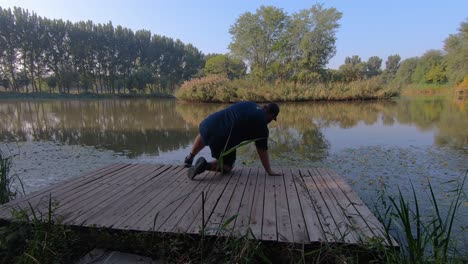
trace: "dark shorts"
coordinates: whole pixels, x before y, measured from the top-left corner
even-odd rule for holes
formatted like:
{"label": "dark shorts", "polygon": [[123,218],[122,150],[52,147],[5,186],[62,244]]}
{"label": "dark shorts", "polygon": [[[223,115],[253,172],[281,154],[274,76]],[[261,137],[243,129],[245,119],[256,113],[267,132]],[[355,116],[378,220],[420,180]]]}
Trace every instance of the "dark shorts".
{"label": "dark shorts", "polygon": [[[226,139],[221,135],[211,132],[203,121],[199,127],[199,132],[201,136],[203,142],[205,146],[210,146],[211,154],[213,158],[219,161],[222,153],[226,145]],[[223,157],[223,164],[233,167],[236,159],[236,150],[227,155]],[[225,149],[228,150],[229,148]]]}

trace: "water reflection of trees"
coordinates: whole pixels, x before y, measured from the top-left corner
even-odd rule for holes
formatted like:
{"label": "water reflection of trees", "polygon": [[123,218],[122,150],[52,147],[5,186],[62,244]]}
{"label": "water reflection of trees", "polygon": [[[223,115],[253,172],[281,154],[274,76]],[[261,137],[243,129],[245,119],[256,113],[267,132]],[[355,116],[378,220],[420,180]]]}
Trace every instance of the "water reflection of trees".
{"label": "water reflection of trees", "polygon": [[397,110],[398,122],[404,124],[414,124],[420,129],[425,130],[437,128],[435,143],[439,146],[446,146],[459,149],[468,147],[468,110],[465,106],[466,101],[455,101],[450,98],[434,98],[422,97],[420,98],[403,99],[399,101]]}
{"label": "water reflection of trees", "polygon": [[161,151],[175,150],[186,146],[191,143],[196,134],[196,130],[186,125],[185,121],[174,110],[176,104],[174,100],[83,100],[79,101],[34,101],[4,102],[0,105],[0,116],[2,121],[0,125],[0,136],[3,140],[16,141],[35,140],[33,141],[48,140],[90,146],[95,146],[120,152],[124,151],[130,156],[144,153],[151,154],[157,154]]}
{"label": "water reflection of trees", "polygon": [[[115,151],[127,151],[128,155],[151,154],[178,149],[191,144],[197,132],[198,125],[206,116],[227,106],[226,105],[212,104],[198,104],[178,102],[174,100],[65,100],[61,101],[4,101],[0,103],[0,139],[9,141],[42,140],[49,140],[89,146],[96,146]],[[282,104],[278,122],[271,123],[271,145],[278,154],[293,152],[303,158],[315,160],[326,156],[330,147],[323,134],[322,129],[332,126],[343,128],[351,128],[360,123],[371,125],[380,122],[384,125],[392,125],[396,122],[402,124],[413,125],[423,130],[437,128],[435,143],[441,146],[448,146],[465,149],[468,145],[468,110],[463,103],[440,99],[404,99],[382,102],[290,103]]]}

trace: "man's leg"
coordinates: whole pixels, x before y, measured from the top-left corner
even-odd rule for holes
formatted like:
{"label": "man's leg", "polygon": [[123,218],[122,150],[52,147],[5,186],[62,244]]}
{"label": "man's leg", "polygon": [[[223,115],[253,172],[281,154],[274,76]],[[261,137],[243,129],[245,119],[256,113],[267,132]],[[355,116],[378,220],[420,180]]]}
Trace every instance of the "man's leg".
{"label": "man's leg", "polygon": [[217,166],[220,165],[218,160],[215,160],[209,163],[211,165],[206,169],[208,170],[217,171],[221,171],[221,169],[223,173],[227,173],[231,171],[233,169],[236,158],[236,151],[234,151],[232,152],[223,158],[223,166],[224,167],[220,168]]}
{"label": "man's leg", "polygon": [[195,140],[191,150],[189,154],[184,160],[184,164],[186,167],[190,167],[192,165],[194,157],[202,150],[205,146],[203,142],[202,138],[200,134],[199,133],[195,139]]}
{"label": "man's leg", "polygon": [[[214,171],[221,171],[221,168],[218,168],[218,160],[212,160],[214,161],[208,163],[205,158],[201,157],[200,156],[195,163],[195,165],[188,170],[188,175],[189,179],[193,180],[195,176],[207,170]],[[222,173],[227,173],[231,171],[234,165],[234,164],[236,157],[236,153],[235,151],[230,154],[224,157],[223,167],[222,169]]]}
{"label": "man's leg", "polygon": [[[207,170],[214,171],[220,171],[220,168],[218,168],[218,160],[213,160],[213,161],[208,163]],[[233,167],[233,165],[228,164],[224,163],[223,166],[223,173],[226,173],[231,171]]]}

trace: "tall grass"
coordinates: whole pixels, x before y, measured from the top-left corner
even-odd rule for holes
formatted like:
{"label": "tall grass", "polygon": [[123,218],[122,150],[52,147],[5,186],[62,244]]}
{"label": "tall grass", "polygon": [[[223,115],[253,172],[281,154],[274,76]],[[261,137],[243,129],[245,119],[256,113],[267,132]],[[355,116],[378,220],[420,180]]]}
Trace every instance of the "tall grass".
{"label": "tall grass", "polygon": [[0,204],[3,204],[8,202],[14,197],[14,193],[12,192],[11,183],[11,179],[9,174],[11,165],[12,165],[11,157],[6,157],[6,156],[0,149]]}
{"label": "tall grass", "polygon": [[13,210],[12,213],[15,217],[14,221],[0,227],[0,263],[72,263],[72,261],[89,250],[89,242],[80,240],[78,234],[62,224],[54,212],[56,207],[52,202],[51,196],[49,200],[48,208],[46,212],[41,212],[36,209],[29,203],[29,208],[21,210]]}
{"label": "tall grass", "polygon": [[258,102],[265,101],[311,101],[318,100],[322,101],[341,100],[357,100],[386,98],[399,94],[395,88],[385,86],[381,78],[374,78],[367,80],[361,80],[348,83],[340,82],[319,83],[311,84],[303,84],[292,82],[263,83],[242,79],[234,80],[230,80],[226,77],[213,75],[198,79],[194,79],[184,82],[180,89],[176,93],[177,98],[188,101],[211,102],[233,102],[249,100]]}
{"label": "tall grass", "polygon": [[[428,197],[419,197],[416,193],[415,188],[411,182],[412,198],[404,197],[400,189],[396,197],[388,195],[382,195],[380,201],[382,202],[384,210],[377,210],[377,215],[380,221],[384,224],[387,243],[392,244],[391,236],[394,234],[400,246],[399,249],[393,248],[386,248],[381,250],[385,253],[386,261],[394,263],[463,263],[468,260],[465,252],[460,252],[457,238],[454,232],[454,225],[458,211],[467,198],[464,188],[468,174],[468,170],[462,180],[455,189],[450,192],[453,195],[449,206],[446,210],[442,210],[440,206],[440,200],[436,196],[431,184],[428,184],[429,192],[427,193]],[[431,206],[431,213],[428,215],[423,215],[420,207],[421,199],[429,199]],[[452,180],[446,183],[453,183]]]}

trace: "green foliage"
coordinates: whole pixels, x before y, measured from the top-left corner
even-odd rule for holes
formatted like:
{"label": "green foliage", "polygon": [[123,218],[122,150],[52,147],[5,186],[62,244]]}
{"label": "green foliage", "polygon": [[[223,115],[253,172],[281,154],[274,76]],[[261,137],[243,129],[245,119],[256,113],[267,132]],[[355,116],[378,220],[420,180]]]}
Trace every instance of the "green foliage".
{"label": "green foliage", "polygon": [[400,56],[396,54],[397,55],[392,55],[388,56],[386,63],[386,66],[385,71],[389,74],[394,76],[398,70],[400,63],[401,58]]}
{"label": "green foliage", "polygon": [[135,71],[131,73],[127,80],[127,87],[131,88],[135,88],[142,92],[146,85],[153,83],[153,78],[152,73],[149,67],[143,66],[139,67],[135,70]]}
{"label": "green foliage", "polygon": [[345,81],[349,82],[358,80],[363,78],[366,71],[366,64],[362,62],[361,58],[357,55],[353,55],[355,56],[345,58],[345,64],[341,65],[339,69]]}
{"label": "green foliage", "polygon": [[468,64],[467,60],[468,56],[468,19],[461,23],[458,34],[450,35],[445,41],[444,49],[447,53],[446,58],[447,72],[447,76],[450,82],[456,85],[462,82],[465,77],[468,76]]}
{"label": "green foliage", "polygon": [[246,74],[246,66],[243,61],[229,57],[228,55],[217,55],[209,58],[206,62],[204,70],[204,74],[208,74],[223,75],[227,77],[232,80],[232,79],[236,79],[241,77]]}
{"label": "green foliage", "polygon": [[264,81],[285,80],[297,80],[301,82],[315,82],[320,79],[324,69],[330,58],[334,56],[336,50],[335,43],[336,39],[335,34],[339,26],[337,22],[343,15],[334,8],[323,8],[322,4],[317,4],[308,9],[304,9],[299,12],[289,16],[282,10],[271,6],[262,6],[253,14],[249,12],[242,14],[231,27],[229,31],[233,39],[229,46],[232,53],[237,57],[247,62],[251,70],[250,74],[254,80]]}
{"label": "green foliage", "polygon": [[441,51],[435,50],[431,50],[427,52],[420,58],[412,76],[412,81],[416,83],[443,83],[447,80],[445,76],[445,68],[444,59]]}
{"label": "green foliage", "polygon": [[418,63],[419,59],[419,58],[415,57],[413,58],[409,58],[403,61],[402,62],[395,76],[395,83],[400,86],[400,87],[411,83],[413,74],[414,73]]}
{"label": "green foliage", "polygon": [[268,68],[277,60],[286,40],[286,35],[287,17],[283,10],[272,6],[261,6],[254,14],[247,12],[243,14],[236,20],[235,24],[230,27],[229,32],[232,36],[233,41],[229,45],[231,52],[237,57],[248,62],[253,73],[257,76],[262,79],[268,78],[267,73]]}
{"label": "green foliage", "polygon": [[[305,9],[294,14],[290,18],[291,22],[288,31],[288,42],[287,49],[283,51],[285,58],[293,64],[292,70],[294,77],[294,72],[301,72],[298,79],[301,80],[301,75],[304,76],[310,75],[310,72],[315,73],[320,73],[325,67],[328,62],[336,53],[336,48],[335,44],[336,40],[336,31],[339,26],[337,21],[341,19],[342,13],[338,12],[335,8],[324,8],[322,4],[316,4],[309,9]],[[316,79],[309,77],[307,79]]]}
{"label": "green foliage", "polygon": [[382,59],[380,57],[376,56],[371,56],[368,60],[366,64],[366,76],[367,78],[376,76],[380,74],[381,72]]}

